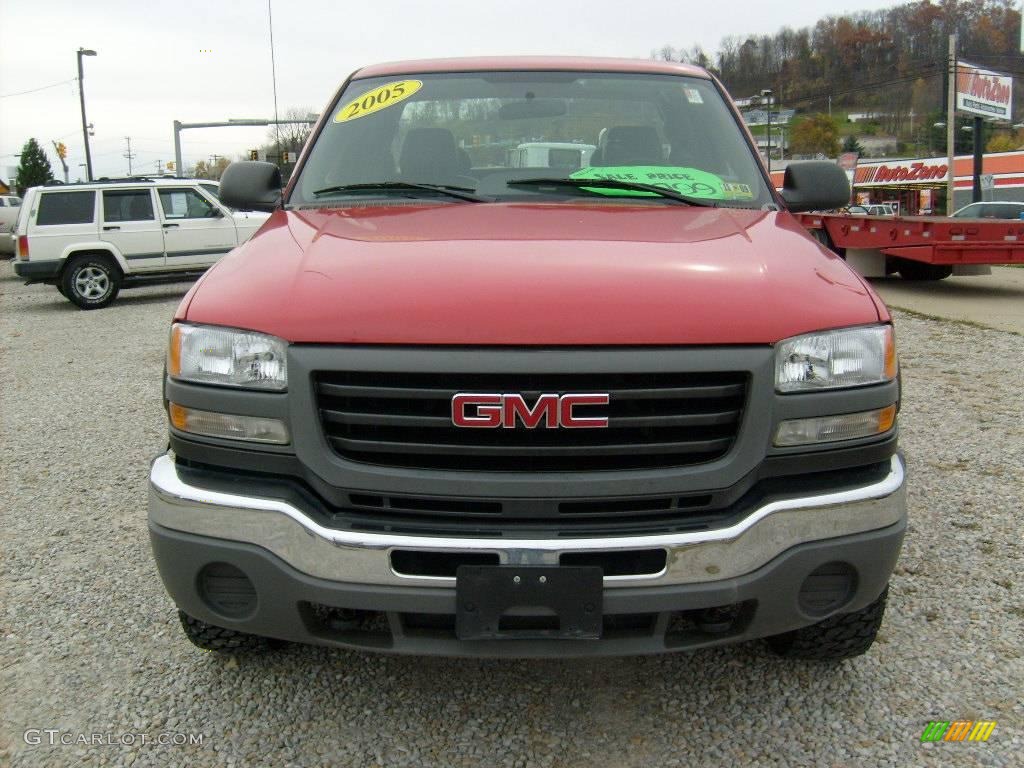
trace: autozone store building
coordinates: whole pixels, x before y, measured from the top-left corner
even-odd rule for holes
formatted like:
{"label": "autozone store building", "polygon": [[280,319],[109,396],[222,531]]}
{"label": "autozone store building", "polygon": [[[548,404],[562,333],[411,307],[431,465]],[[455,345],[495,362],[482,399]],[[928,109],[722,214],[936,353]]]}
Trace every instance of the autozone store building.
{"label": "autozone store building", "polygon": [[[853,202],[859,204],[898,202],[900,215],[945,214],[946,184],[948,165],[946,158],[925,158],[927,159],[869,161],[860,163],[852,173]],[[987,154],[983,157],[982,174],[993,174],[994,189],[984,191],[983,200],[1024,202],[1024,151]],[[955,189],[954,210],[972,202],[973,178],[973,155],[955,157]],[[781,189],[783,178],[782,172],[772,173],[774,184]]]}

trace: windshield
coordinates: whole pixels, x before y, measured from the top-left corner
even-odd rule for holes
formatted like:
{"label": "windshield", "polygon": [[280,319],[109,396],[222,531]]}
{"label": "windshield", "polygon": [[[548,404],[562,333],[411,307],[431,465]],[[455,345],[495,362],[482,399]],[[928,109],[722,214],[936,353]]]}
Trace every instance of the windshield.
{"label": "windshield", "polygon": [[[673,204],[681,195],[703,204],[757,208],[774,202],[760,168],[732,113],[711,80],[671,75],[517,71],[503,72],[426,74],[354,80],[331,108],[332,118],[320,133],[289,199],[289,205],[348,203],[358,198],[419,197],[455,203],[474,199],[466,194],[456,197],[430,185],[471,193],[479,200],[522,201],[597,198],[610,202]],[[558,179],[613,180],[618,185],[543,184]],[[676,200],[648,191],[627,189],[630,183],[666,188],[678,194]]]}

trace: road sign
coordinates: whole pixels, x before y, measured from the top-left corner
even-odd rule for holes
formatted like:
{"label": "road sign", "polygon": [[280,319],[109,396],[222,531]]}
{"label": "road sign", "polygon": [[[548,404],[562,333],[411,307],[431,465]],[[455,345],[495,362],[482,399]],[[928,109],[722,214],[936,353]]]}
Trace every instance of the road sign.
{"label": "road sign", "polygon": [[981,190],[986,191],[990,191],[994,189],[994,174],[982,174],[980,177]]}

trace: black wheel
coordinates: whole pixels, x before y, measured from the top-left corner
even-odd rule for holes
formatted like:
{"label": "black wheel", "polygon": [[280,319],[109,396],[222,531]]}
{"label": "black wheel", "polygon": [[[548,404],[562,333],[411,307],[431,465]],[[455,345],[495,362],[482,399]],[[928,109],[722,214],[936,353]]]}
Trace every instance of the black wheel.
{"label": "black wheel", "polygon": [[72,257],[65,267],[61,277],[61,292],[71,301],[83,309],[95,309],[107,306],[117,297],[121,283],[121,272],[115,261],[111,257],[100,254],[88,254]]}
{"label": "black wheel", "polygon": [[873,644],[883,619],[887,597],[888,587],[872,604],[856,612],[835,615],[815,624],[796,630],[767,638],[768,645],[778,655],[789,658],[819,660],[839,660],[851,658],[864,654]]}
{"label": "black wheel", "polygon": [[213,625],[195,618],[179,610],[179,619],[186,635],[193,644],[203,650],[227,653],[254,652],[267,650],[272,647],[272,642],[266,638]]}
{"label": "black wheel", "polygon": [[899,262],[898,269],[901,278],[905,280],[916,281],[936,281],[944,279],[952,274],[952,266],[948,265],[933,265],[904,259]]}

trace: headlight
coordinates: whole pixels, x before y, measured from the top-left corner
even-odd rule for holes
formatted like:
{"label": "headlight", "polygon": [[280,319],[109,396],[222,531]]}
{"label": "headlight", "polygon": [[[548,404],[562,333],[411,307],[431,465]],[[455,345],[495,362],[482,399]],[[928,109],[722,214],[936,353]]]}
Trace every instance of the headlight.
{"label": "headlight", "polygon": [[167,364],[168,374],[174,378],[199,383],[265,390],[283,390],[287,388],[287,343],[280,339],[260,333],[216,327],[175,323],[172,327]]}
{"label": "headlight", "polygon": [[892,326],[880,325],[845,329],[811,334],[784,340],[777,345],[775,372],[776,391],[782,393],[864,386],[892,381],[897,373],[897,361]]}

